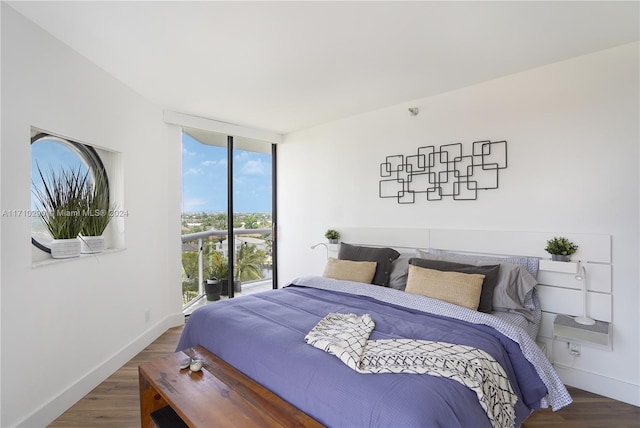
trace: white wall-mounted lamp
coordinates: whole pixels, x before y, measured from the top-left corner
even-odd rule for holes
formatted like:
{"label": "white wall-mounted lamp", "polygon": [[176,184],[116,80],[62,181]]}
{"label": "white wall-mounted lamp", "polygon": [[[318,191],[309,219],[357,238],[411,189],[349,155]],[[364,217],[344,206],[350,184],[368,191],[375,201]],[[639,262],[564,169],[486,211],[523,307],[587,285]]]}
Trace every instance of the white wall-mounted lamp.
{"label": "white wall-mounted lamp", "polygon": [[579,261],[579,269],[577,274],[575,275],[575,279],[582,282],[582,299],[583,315],[574,318],[574,321],[580,324],[585,325],[594,325],[595,321],[587,316],[587,281],[586,270],[584,266]]}
{"label": "white wall-mounted lamp", "polygon": [[327,244],[325,243],[318,243],[316,244],[311,246],[311,248],[312,250],[319,246],[324,246],[326,251],[327,259],[329,258],[329,248]]}

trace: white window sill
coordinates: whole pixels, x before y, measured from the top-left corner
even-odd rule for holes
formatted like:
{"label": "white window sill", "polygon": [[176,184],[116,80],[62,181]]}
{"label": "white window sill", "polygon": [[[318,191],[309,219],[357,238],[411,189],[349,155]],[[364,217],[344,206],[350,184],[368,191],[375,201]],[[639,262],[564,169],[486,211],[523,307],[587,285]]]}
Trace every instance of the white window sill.
{"label": "white window sill", "polygon": [[107,249],[99,253],[91,254],[82,254],[78,257],[64,258],[57,259],[51,258],[32,263],[32,268],[37,268],[50,265],[74,261],[76,260],[90,258],[99,258],[105,255],[125,251],[127,248],[116,248],[114,249]]}

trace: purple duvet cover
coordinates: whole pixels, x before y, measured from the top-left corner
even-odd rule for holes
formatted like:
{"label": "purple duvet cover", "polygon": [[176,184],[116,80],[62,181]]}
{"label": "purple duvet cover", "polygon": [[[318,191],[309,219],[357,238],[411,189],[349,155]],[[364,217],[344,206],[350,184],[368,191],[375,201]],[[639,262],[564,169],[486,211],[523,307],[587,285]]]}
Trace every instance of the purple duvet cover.
{"label": "purple duvet cover", "polygon": [[[369,339],[411,338],[460,344],[476,347],[489,353],[504,368],[519,399],[515,406],[517,427],[532,411],[547,404],[557,409],[570,403],[571,399],[548,362],[523,330],[506,325],[497,318],[439,301],[387,288],[315,277],[297,279],[288,287],[215,303],[194,311],[184,329],[177,350],[201,345],[325,425],[335,427],[491,427],[490,422],[473,391],[453,380],[434,376],[410,374],[362,374],[352,370],[335,357],[305,343],[304,336],[329,312],[370,314],[375,322],[375,329]],[[522,346],[514,340],[525,342]]]}

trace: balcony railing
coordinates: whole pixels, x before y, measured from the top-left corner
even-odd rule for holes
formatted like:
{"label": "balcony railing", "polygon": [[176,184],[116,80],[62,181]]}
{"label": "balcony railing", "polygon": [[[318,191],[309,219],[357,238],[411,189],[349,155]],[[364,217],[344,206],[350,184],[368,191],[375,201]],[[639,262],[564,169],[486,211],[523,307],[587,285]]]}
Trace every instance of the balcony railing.
{"label": "balcony railing", "polygon": [[[183,267],[185,262],[184,252],[197,252],[197,276],[194,278],[188,277],[183,279],[183,309],[197,302],[204,297],[204,282],[206,278],[205,272],[204,253],[204,240],[214,237],[224,237],[228,236],[228,230],[217,230],[216,229],[182,235],[181,238],[183,246],[182,255],[183,253]],[[233,229],[234,238],[237,235],[269,235],[273,232],[271,228],[263,229]],[[188,248],[187,244],[191,242],[197,242],[197,247]],[[197,281],[197,291],[193,289],[193,280]],[[266,262],[264,268],[270,268],[269,262]],[[255,281],[265,282],[264,278]],[[241,241],[233,239],[237,242]],[[224,248],[220,249],[224,252]]]}

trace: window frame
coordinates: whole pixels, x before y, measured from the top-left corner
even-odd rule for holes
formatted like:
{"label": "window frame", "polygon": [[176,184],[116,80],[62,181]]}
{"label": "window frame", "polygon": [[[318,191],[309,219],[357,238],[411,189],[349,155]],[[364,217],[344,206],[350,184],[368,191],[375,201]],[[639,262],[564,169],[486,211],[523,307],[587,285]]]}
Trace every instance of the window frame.
{"label": "window frame", "polygon": [[[107,201],[110,197],[110,188],[107,171],[100,156],[94,147],[63,137],[47,132],[37,131],[31,138],[30,144],[32,145],[43,140],[54,140],[65,145],[78,155],[81,161],[86,165],[91,177],[92,184],[96,182],[97,176],[105,185],[103,190],[106,194]],[[31,240],[32,245],[46,253],[51,253],[50,247],[34,238],[32,233]]]}

